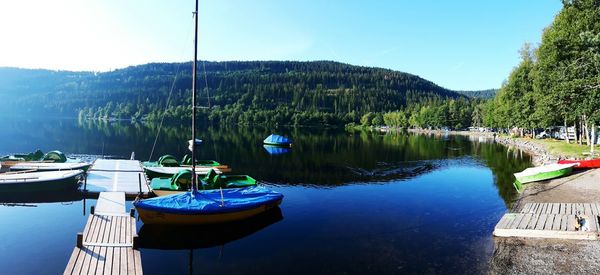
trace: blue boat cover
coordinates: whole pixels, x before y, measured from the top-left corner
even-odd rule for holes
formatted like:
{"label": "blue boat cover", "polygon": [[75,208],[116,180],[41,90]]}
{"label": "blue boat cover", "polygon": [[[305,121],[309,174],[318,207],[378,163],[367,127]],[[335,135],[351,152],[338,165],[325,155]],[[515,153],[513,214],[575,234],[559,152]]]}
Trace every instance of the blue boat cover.
{"label": "blue boat cover", "polygon": [[263,146],[268,153],[272,155],[278,155],[290,152],[291,150],[291,149],[287,147],[283,147],[270,145],[263,145]]}
{"label": "blue boat cover", "polygon": [[292,143],[291,139],[288,138],[280,135],[272,134],[271,135],[264,139],[264,143],[271,144],[275,144],[288,145]]}
{"label": "blue boat cover", "polygon": [[283,198],[282,194],[260,186],[252,186],[243,188],[223,189],[224,206],[221,208],[221,194],[219,189],[213,190],[204,190],[193,192],[187,192],[136,201],[133,203],[135,207],[144,209],[177,214],[214,214],[236,212],[255,208],[262,205],[275,203]]}

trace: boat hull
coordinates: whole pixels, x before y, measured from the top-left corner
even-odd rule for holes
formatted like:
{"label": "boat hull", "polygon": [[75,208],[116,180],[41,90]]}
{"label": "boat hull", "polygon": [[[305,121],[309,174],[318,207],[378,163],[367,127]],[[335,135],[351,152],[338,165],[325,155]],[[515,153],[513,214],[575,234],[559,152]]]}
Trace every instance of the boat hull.
{"label": "boat hull", "polygon": [[594,159],[590,160],[561,160],[557,162],[560,164],[578,164],[573,168],[577,169],[585,169],[600,168],[600,159]]}
{"label": "boat hull", "polygon": [[[144,167],[144,170],[149,179],[158,178],[170,178],[180,170],[184,169],[191,170],[191,167],[187,166],[183,166],[181,167]],[[226,166],[224,168],[214,167],[202,167],[196,166],[196,172],[199,176],[203,176],[207,174],[210,169],[218,169],[219,173],[224,172],[229,172],[232,170]]]}
{"label": "boat hull", "polygon": [[560,169],[554,171],[542,172],[536,174],[523,176],[519,176],[515,174],[516,180],[522,184],[532,182],[547,180],[556,178],[568,175],[572,172],[573,167],[571,166]]}
{"label": "boat hull", "polygon": [[243,220],[257,215],[279,206],[282,200],[279,200],[273,203],[265,204],[246,210],[233,212],[213,214],[205,214],[201,215],[189,214],[182,214],[162,212],[143,208],[136,208],[140,217],[144,224],[178,224],[182,225],[187,224],[215,224]]}
{"label": "boat hull", "polygon": [[[69,175],[63,178],[42,179],[31,177],[32,178],[16,179],[12,179],[0,178],[0,192],[29,192],[33,191],[37,192],[76,189],[79,184],[79,178],[84,172],[81,170],[69,171]],[[50,172],[41,172],[37,173],[22,173],[25,175],[30,175],[48,173]]]}

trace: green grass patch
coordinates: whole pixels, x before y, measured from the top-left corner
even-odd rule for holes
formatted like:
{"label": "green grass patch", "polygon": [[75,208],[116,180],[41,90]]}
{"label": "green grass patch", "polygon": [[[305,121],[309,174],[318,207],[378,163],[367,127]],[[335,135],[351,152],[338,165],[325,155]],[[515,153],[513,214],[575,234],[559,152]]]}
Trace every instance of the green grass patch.
{"label": "green grass patch", "polygon": [[[544,145],[549,153],[553,155],[558,156],[577,158],[590,157],[590,146],[576,144],[572,141],[568,145],[565,140],[543,139],[541,140],[537,139],[532,141]],[[594,149],[596,155],[600,148],[597,144]]]}

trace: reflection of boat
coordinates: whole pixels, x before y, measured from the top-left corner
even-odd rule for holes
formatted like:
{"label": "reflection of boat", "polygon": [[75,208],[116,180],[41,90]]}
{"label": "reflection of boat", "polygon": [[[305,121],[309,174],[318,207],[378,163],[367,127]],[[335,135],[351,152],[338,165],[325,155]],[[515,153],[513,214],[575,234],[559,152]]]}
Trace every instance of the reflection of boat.
{"label": "reflection of boat", "polygon": [[83,195],[80,191],[75,188],[70,189],[58,190],[40,191],[34,190],[26,192],[22,192],[18,191],[14,192],[2,190],[0,193],[0,203],[46,203],[65,202],[69,202],[78,201],[83,199]]}
{"label": "reflection of boat", "polygon": [[292,150],[288,147],[284,147],[271,145],[265,144],[263,146],[267,152],[271,155],[278,155],[287,153],[291,151]]}
{"label": "reflection of boat", "polygon": [[292,143],[291,139],[288,138],[280,135],[272,134],[263,140],[264,144],[278,146],[288,146],[288,147],[292,145]]}
{"label": "reflection of boat", "polygon": [[83,162],[76,163],[76,162],[59,163],[47,162],[20,162],[10,167],[10,170],[17,170],[15,171],[24,170],[49,171],[75,170],[82,170],[87,171],[91,164]]}
{"label": "reflection of boat", "polygon": [[186,249],[207,248],[222,245],[248,236],[282,220],[283,218],[280,208],[276,207],[246,220],[214,225],[152,225],[144,224],[139,231],[139,244],[141,248],[160,249],[171,249],[173,250]]}
{"label": "reflection of boat", "polygon": [[572,167],[577,164],[550,164],[543,166],[528,168],[523,171],[518,173],[514,173],[515,178],[521,183],[525,183],[546,180],[555,178],[567,175],[572,172]]}
{"label": "reflection of boat", "polygon": [[70,170],[68,171],[52,171],[42,172],[20,173],[8,173],[0,174],[0,190],[5,191],[33,191],[54,190],[67,189],[76,187],[80,176],[85,172],[82,170]]}
{"label": "reflection of boat", "polygon": [[558,161],[558,164],[576,164],[573,168],[580,169],[599,168],[600,168],[600,158],[596,159],[588,160],[562,160]]}

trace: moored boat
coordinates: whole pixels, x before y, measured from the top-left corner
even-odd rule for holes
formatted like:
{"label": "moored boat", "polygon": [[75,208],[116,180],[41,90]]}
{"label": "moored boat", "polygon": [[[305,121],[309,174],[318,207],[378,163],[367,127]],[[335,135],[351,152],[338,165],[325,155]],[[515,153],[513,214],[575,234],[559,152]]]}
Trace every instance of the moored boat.
{"label": "moored boat", "polygon": [[515,178],[521,183],[525,183],[546,180],[556,178],[567,175],[571,173],[573,168],[576,164],[573,163],[569,164],[552,164],[536,167],[528,168],[523,171],[518,173],[514,173]]}
{"label": "moored boat", "polygon": [[263,140],[263,142],[264,144],[277,146],[286,146],[288,147],[292,145],[292,140],[286,137],[280,135],[274,134],[272,134]]}
{"label": "moored boat", "polygon": [[579,169],[585,169],[600,168],[600,158],[596,159],[586,160],[562,160],[558,161],[558,164],[577,164],[572,168]]}
{"label": "moored boat", "polygon": [[210,224],[230,222],[238,220],[243,220],[267,211],[278,206],[281,202],[283,198],[282,194],[260,186],[253,186],[242,188],[222,189],[195,191],[187,192],[141,200],[137,200],[133,202],[144,224]]}
{"label": "moored boat", "polygon": [[57,150],[51,151],[45,154],[41,150],[37,150],[31,153],[25,154],[17,154],[0,157],[0,164],[6,167],[11,167],[19,163],[26,162],[36,162],[59,163],[81,163],[82,161],[78,159],[65,157],[65,154]]}
{"label": "moored boat", "polygon": [[13,192],[18,191],[33,191],[56,190],[73,188],[77,186],[79,178],[85,172],[82,170],[70,170],[66,171],[49,171],[41,172],[19,173],[6,173],[0,174],[0,190]]}
{"label": "moored boat", "polygon": [[79,163],[75,162],[56,163],[50,162],[20,162],[10,167],[10,170],[17,171],[25,170],[46,171],[53,171],[76,170],[82,170],[87,171],[91,165],[90,163],[80,162]]}
{"label": "moored boat", "polygon": [[[190,191],[192,182],[191,171],[189,170],[181,170],[170,178],[164,178],[164,177],[152,179],[150,185],[153,193],[158,196],[162,196],[185,192]],[[225,175],[219,174],[214,170],[210,170],[200,182],[199,190],[206,190],[224,188],[237,188],[257,185],[257,181],[251,177],[246,175]]]}
{"label": "moored boat", "polygon": [[[144,167],[144,170],[149,179],[153,179],[159,177],[165,178],[169,178],[176,174],[182,170],[190,170],[191,172],[192,167]],[[214,168],[204,167],[197,167],[195,170],[197,175],[204,177],[210,171],[214,169],[218,173],[227,172],[231,170],[229,169],[222,170]]]}

